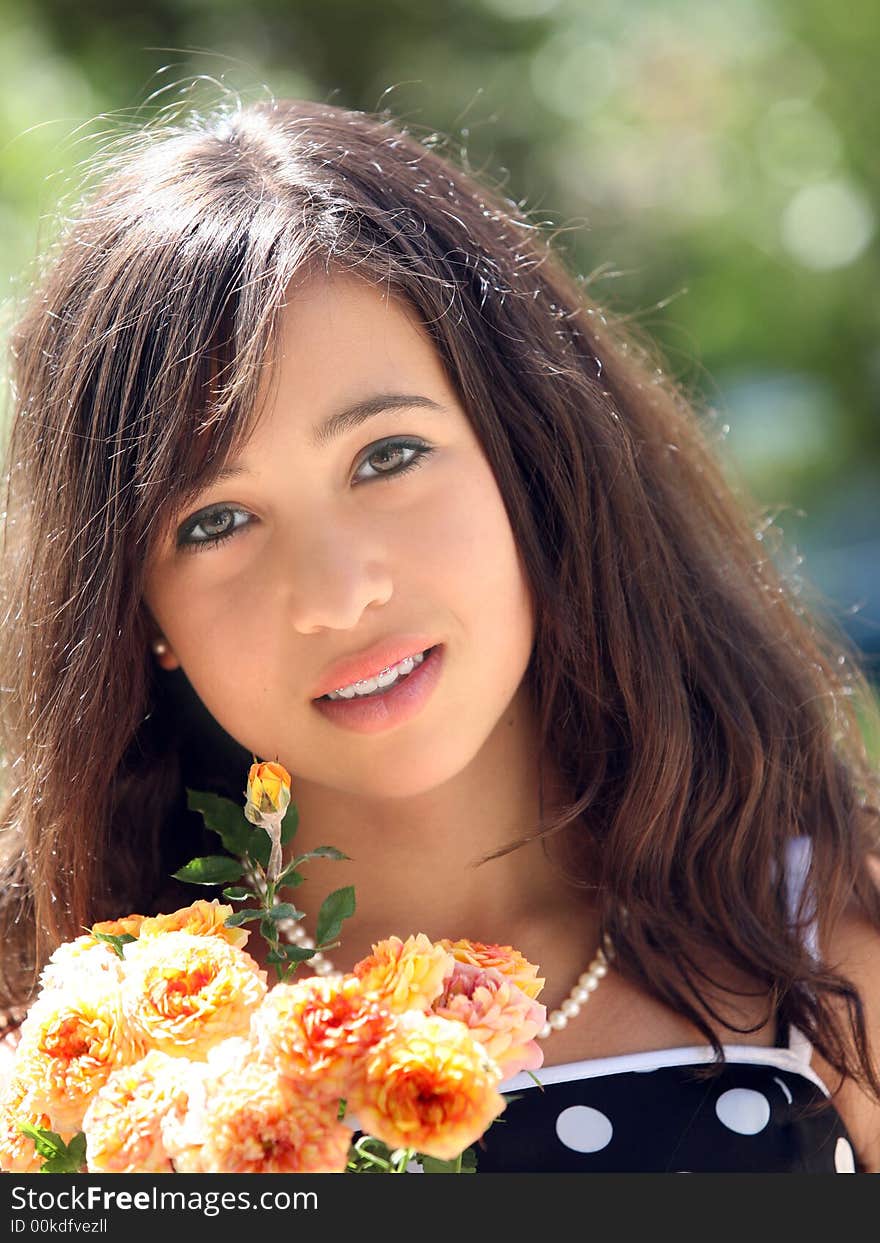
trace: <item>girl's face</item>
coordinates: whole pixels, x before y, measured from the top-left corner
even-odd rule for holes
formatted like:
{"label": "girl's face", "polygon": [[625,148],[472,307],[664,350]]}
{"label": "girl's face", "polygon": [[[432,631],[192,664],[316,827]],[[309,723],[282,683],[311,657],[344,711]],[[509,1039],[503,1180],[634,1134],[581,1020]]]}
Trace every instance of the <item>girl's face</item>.
{"label": "girl's face", "polygon": [[[179,515],[148,563],[145,602],[171,649],[161,661],[166,670],[180,666],[203,703],[228,734],[261,759],[279,759],[297,778],[375,798],[402,798],[426,791],[453,777],[475,757],[522,689],[535,635],[531,595],[495,477],[429,339],[408,307],[354,276],[315,279],[295,293],[284,314],[277,388],[234,470]],[[377,714],[378,724],[364,731],[324,714],[315,702],[338,662],[398,636],[421,647],[443,645],[431,690],[405,713]],[[316,430],[345,408],[390,393],[395,405],[338,427],[334,435]]]}

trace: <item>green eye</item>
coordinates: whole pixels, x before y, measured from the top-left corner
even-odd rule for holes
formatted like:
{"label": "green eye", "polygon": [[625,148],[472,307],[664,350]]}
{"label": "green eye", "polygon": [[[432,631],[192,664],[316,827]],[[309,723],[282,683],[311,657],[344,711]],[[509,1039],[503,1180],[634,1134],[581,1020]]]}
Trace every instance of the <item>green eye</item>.
{"label": "green eye", "polygon": [[415,456],[401,466],[392,470],[375,472],[369,479],[388,478],[397,478],[422,464],[433,450],[432,447],[421,442],[398,438],[385,441],[379,445],[372,447],[363,460],[363,464],[369,463],[371,459],[376,458],[381,454],[392,455],[403,450],[413,451]]}
{"label": "green eye", "polygon": [[221,532],[213,534],[209,531],[201,538],[190,538],[195,530],[199,527],[212,525],[217,516],[243,514],[250,517],[245,510],[224,504],[212,506],[202,511],[187,522],[178,534],[177,547],[185,551],[195,551],[215,547],[233,535],[244,526],[251,523],[227,524]]}
{"label": "green eye", "polygon": [[[250,528],[255,520],[246,510],[236,506],[225,504],[214,504],[193,515],[180,529],[177,538],[177,548],[185,552],[195,552],[215,548],[241,531]],[[372,474],[360,480],[360,483],[397,479],[422,465],[434,450],[433,446],[406,438],[392,438],[371,447],[363,458],[359,469],[383,455],[386,460],[405,450],[413,454],[409,460],[388,470],[377,470],[371,466]],[[216,524],[219,517],[223,529],[216,532],[206,529]],[[234,515],[244,515],[243,521],[236,522]],[[197,537],[193,535],[201,526],[203,534]],[[222,520],[228,515],[232,515],[232,522]]]}

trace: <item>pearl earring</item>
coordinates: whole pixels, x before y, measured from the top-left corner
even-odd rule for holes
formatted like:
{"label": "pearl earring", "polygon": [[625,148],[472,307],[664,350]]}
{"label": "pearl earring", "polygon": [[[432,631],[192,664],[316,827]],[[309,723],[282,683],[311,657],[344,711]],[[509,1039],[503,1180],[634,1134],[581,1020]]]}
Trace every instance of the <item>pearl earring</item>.
{"label": "pearl earring", "polygon": [[168,642],[161,638],[153,640],[152,645],[152,650],[157,657],[165,654],[168,652]]}

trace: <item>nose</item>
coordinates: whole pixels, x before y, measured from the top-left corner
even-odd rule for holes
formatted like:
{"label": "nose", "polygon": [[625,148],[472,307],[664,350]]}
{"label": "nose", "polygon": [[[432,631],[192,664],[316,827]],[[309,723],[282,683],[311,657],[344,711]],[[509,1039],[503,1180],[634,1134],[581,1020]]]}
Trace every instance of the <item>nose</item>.
{"label": "nose", "polygon": [[298,547],[290,549],[282,579],[285,609],[295,630],[305,636],[326,629],[348,630],[356,628],[363,613],[368,609],[386,604],[394,591],[387,555],[379,555],[373,540],[371,549],[366,546],[368,541],[347,529],[314,533],[309,539],[297,541]]}

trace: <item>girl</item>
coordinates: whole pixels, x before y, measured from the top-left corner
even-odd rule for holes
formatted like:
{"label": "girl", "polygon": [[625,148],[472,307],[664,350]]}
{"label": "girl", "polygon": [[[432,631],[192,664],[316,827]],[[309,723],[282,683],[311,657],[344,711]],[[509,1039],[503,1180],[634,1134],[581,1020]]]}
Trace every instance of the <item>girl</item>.
{"label": "girl", "polygon": [[216,846],[186,802],[187,787],[239,797],[251,756],[277,759],[292,772],[300,852],[329,841],[351,858],[320,870],[296,894],[312,920],[327,889],[354,883],[358,907],[329,966],[348,970],[378,938],[415,932],[517,946],[546,979],[543,1092],[525,1075],[507,1085],[522,1090],[479,1147],[478,1170],[880,1170],[878,790],[853,704],[869,687],[842,635],[819,627],[756,537],[757,516],[720,470],[698,415],[640,345],[589,300],[540,232],[516,207],[388,119],[302,101],[280,100],[133,134],[61,241],[12,334],[13,415],[7,449],[0,749],[5,759],[2,983],[8,1010],[26,1008],[38,969],[55,946],[95,920],[186,905],[195,894],[168,878],[185,860]]}

